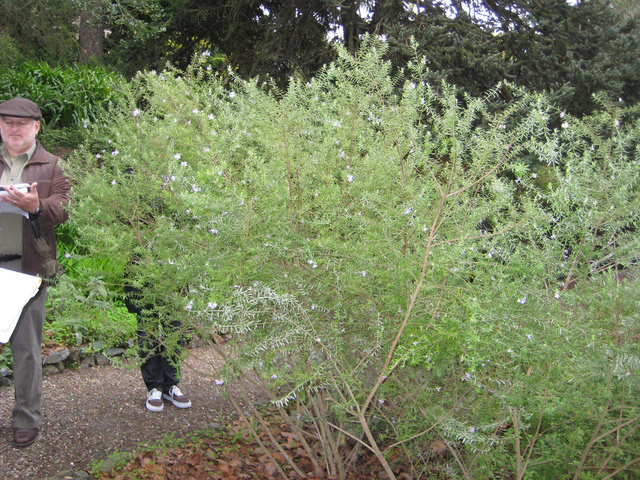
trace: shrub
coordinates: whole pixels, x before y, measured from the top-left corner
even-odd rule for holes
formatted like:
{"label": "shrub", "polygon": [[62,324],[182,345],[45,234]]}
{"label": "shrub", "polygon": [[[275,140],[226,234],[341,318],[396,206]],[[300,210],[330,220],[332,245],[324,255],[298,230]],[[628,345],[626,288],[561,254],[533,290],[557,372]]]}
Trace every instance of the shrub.
{"label": "shrub", "polygon": [[[144,290],[144,300],[160,316],[184,320],[194,328],[234,331],[241,336],[227,362],[228,382],[248,371],[258,373],[315,464],[344,479],[360,448],[372,450],[391,479],[399,473],[393,460],[399,452],[414,477],[439,474],[468,478],[542,478],[551,470],[557,478],[579,477],[582,472],[626,472],[638,458],[636,390],[640,357],[632,337],[637,331],[637,282],[623,283],[617,268],[634,264],[637,254],[638,112],[602,106],[600,114],[583,120],[568,117],[540,96],[503,84],[485,98],[457,97],[451,85],[429,85],[425,63],[418,57],[410,65],[412,79],[397,86],[383,57],[387,46],[369,37],[356,57],[339,48],[339,59],[307,84],[292,80],[285,93],[233,77],[229,85],[193,65],[188,71],[140,74],[127,92],[128,105],[95,126],[94,135],[104,146],[86,145],[66,167],[77,181],[71,210],[83,249],[129,263],[129,280]],[[530,157],[545,166],[546,186],[537,184]],[[497,95],[509,88],[514,101],[496,109]],[[323,454],[316,454],[305,442],[310,437],[323,439]]]}
{"label": "shrub", "polygon": [[31,99],[39,105],[43,114],[43,118],[46,128],[81,127],[87,122],[94,121],[100,113],[117,103],[120,97],[120,88],[124,82],[123,78],[100,67],[77,66],[69,67],[53,67],[44,62],[36,63],[27,62],[17,67],[5,70],[0,76],[0,101],[20,96]]}

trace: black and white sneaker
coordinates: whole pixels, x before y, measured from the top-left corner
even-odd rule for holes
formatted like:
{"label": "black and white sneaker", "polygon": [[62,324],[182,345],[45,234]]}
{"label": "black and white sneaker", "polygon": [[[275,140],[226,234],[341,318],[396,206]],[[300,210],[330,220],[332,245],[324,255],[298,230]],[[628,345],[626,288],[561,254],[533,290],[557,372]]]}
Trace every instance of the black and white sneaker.
{"label": "black and white sneaker", "polygon": [[161,412],[164,407],[164,403],[162,399],[162,392],[155,388],[154,388],[147,393],[146,408],[153,412]]}
{"label": "black and white sneaker", "polygon": [[191,402],[188,397],[183,394],[176,384],[170,388],[168,395],[166,392],[161,396],[174,404],[173,405],[179,408],[188,408],[192,406]]}

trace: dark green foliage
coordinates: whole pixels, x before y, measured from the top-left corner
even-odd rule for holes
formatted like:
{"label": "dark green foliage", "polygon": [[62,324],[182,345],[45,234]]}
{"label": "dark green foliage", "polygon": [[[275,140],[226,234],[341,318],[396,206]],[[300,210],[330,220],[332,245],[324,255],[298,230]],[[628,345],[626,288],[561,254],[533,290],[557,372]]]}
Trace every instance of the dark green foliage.
{"label": "dark green foliage", "polygon": [[[104,54],[94,59],[131,77],[141,70],[163,70],[168,62],[180,68],[186,68],[194,57],[205,52],[213,52],[211,69],[219,70],[229,65],[243,77],[271,77],[282,90],[291,78],[309,80],[326,64],[336,58],[331,43],[340,42],[352,53],[358,51],[364,33],[383,36],[390,46],[387,58],[391,60],[395,71],[401,71],[411,57],[412,37],[427,58],[433,81],[444,80],[469,94],[482,96],[503,80],[537,91],[544,91],[565,111],[578,115],[590,113],[595,107],[593,93],[605,92],[610,99],[622,98],[627,105],[637,103],[640,87],[640,27],[636,8],[627,0],[499,0],[420,1],[376,0],[323,1],[315,0],[124,0],[117,2],[96,0],[92,2],[33,0],[27,9],[18,0],[6,0],[7,12],[0,20],[0,32],[11,39],[15,48],[4,50],[0,62],[18,65],[25,59],[41,60],[53,64],[68,64],[77,61],[82,30],[74,22],[85,10],[101,4],[102,16],[93,15],[94,21],[102,22],[93,32],[104,30]],[[24,25],[38,25],[29,30]],[[511,100],[505,90],[505,101]]]}
{"label": "dark green foliage", "polygon": [[0,31],[8,35],[13,39],[16,49],[11,55],[9,65],[17,66],[26,60],[31,61],[44,61],[54,65],[69,65],[77,59],[79,48],[77,40],[77,27],[74,23],[79,14],[75,0],[2,0],[1,5],[2,12],[0,16]]}
{"label": "dark green foliage", "polygon": [[107,72],[104,68],[80,66],[68,67],[55,67],[40,61],[40,63],[26,63],[0,74],[0,102],[18,96],[28,98],[38,103],[43,114],[44,123],[50,128],[77,127],[95,119],[103,111],[120,100],[120,86],[123,80],[119,75]]}
{"label": "dark green foliage", "polygon": [[14,64],[15,60],[18,56],[18,49],[17,42],[10,36],[0,29],[0,71],[10,68]]}

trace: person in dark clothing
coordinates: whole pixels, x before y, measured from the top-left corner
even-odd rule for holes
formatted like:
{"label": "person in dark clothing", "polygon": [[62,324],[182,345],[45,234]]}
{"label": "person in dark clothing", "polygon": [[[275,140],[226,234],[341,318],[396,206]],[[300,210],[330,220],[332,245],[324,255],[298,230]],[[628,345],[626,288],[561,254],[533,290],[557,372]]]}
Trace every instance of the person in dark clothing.
{"label": "person in dark clothing", "polygon": [[[180,378],[180,360],[184,340],[180,331],[182,326],[180,321],[161,322],[156,316],[148,314],[154,310],[152,305],[140,305],[140,290],[126,282],[125,287],[125,303],[129,312],[135,313],[137,317],[139,354],[142,361],[141,368],[141,374],[147,389],[146,408],[153,412],[161,412],[164,408],[164,398],[179,408],[189,408],[192,404],[188,397],[182,393],[178,385]],[[167,333],[161,337],[158,333],[158,329]]]}

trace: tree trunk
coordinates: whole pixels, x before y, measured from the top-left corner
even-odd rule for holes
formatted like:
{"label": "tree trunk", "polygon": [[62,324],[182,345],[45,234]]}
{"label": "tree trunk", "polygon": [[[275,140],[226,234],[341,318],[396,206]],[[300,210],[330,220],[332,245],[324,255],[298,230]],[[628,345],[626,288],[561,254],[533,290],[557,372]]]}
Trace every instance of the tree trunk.
{"label": "tree trunk", "polygon": [[79,62],[82,64],[87,64],[98,59],[102,56],[103,50],[104,31],[100,0],[89,0],[86,10],[81,13],[79,31],[80,55]]}

